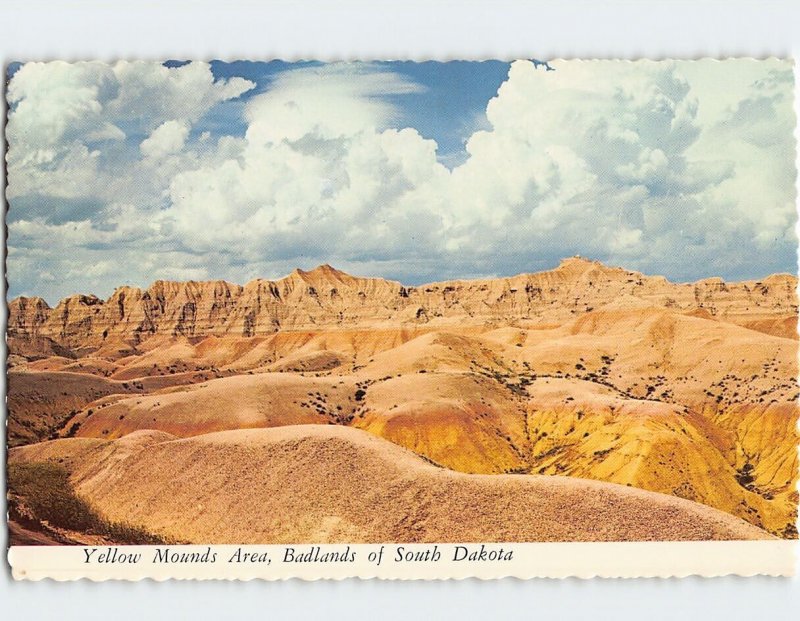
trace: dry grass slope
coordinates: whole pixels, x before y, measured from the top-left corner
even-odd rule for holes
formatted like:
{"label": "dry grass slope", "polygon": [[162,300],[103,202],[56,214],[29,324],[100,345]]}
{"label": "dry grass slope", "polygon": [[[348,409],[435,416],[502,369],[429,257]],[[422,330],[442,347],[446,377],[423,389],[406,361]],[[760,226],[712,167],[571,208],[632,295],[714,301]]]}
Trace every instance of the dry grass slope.
{"label": "dry grass slope", "polygon": [[221,432],[178,440],[158,432],[138,432],[115,441],[64,439],[11,450],[11,464],[61,459],[71,467],[74,488],[108,519],[143,525],[161,537],[201,543],[553,541],[764,539],[769,534],[725,513],[686,500],[617,485],[562,477],[462,474],[431,466],[409,451],[366,433],[342,427],[305,425],[267,429]]}

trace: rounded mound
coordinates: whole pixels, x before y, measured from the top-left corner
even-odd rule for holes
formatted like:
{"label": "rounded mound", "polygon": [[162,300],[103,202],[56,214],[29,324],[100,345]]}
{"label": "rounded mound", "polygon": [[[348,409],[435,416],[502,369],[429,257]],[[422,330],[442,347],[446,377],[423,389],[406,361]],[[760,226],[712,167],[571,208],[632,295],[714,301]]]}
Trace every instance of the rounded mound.
{"label": "rounded mound", "polygon": [[[233,430],[174,440],[148,436],[154,442],[129,442],[108,467],[100,467],[99,460],[108,459],[108,448],[86,452],[86,440],[63,440],[50,444],[47,456],[68,458],[74,450],[83,454],[72,476],[77,490],[111,520],[124,521],[179,540],[201,543],[448,542],[495,541],[606,541],[744,539],[770,538],[769,534],[733,516],[691,501],[618,485],[556,476],[468,475],[432,466],[410,451],[362,431],[338,426],[301,425],[266,429]],[[10,452],[10,461],[30,461],[34,450]],[[117,445],[124,439],[102,444]]]}

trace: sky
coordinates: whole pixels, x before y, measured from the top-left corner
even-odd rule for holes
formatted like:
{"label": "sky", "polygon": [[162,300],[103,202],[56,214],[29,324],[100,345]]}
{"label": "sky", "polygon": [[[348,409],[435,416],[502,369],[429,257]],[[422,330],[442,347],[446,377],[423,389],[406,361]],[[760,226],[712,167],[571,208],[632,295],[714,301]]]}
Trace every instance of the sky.
{"label": "sky", "polygon": [[729,280],[760,278],[774,272],[797,272],[793,66],[784,60],[744,61],[551,61],[552,71],[529,60],[437,63],[389,62],[361,63],[212,62],[14,63],[7,70],[7,296],[39,295],[52,305],[69,294],[84,293],[107,297],[122,284],[145,287],[156,280],[226,280],[242,284],[255,278],[274,278],[325,263],[357,275],[385,277],[413,285],[443,279],[510,275],[553,268],[564,258],[575,254],[682,282],[717,275]]}

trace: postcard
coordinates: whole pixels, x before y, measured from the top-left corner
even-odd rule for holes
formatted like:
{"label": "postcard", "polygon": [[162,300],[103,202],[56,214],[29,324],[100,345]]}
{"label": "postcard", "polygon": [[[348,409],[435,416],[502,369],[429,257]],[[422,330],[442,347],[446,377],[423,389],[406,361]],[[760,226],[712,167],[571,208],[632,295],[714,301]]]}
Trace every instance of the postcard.
{"label": "postcard", "polygon": [[798,307],[794,81],[792,60],[526,60],[426,62],[205,61],[19,62],[6,67],[7,491],[10,566],[18,579],[261,578],[464,578],[793,574],[795,566],[798,508]]}

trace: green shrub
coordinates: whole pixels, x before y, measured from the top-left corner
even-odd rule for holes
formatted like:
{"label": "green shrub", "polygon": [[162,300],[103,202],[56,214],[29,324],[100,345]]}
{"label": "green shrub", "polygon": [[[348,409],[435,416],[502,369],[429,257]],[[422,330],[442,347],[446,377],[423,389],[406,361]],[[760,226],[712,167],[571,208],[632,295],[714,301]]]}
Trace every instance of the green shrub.
{"label": "green shrub", "polygon": [[96,526],[96,517],[87,503],[72,493],[66,469],[54,463],[30,463],[26,464],[8,464],[8,491],[10,495],[20,497],[38,520],[43,520],[54,526],[82,531],[87,531]]}
{"label": "green shrub", "polygon": [[103,518],[84,500],[76,495],[70,483],[68,471],[61,465],[50,462],[35,462],[37,463],[8,464],[7,475],[8,479],[7,484],[10,514],[15,517],[22,515],[21,505],[28,509],[24,513],[28,515],[32,513],[35,520],[47,522],[51,526],[84,533],[100,535],[120,544],[146,544],[153,545],[178,542],[167,541],[142,529],[125,524],[112,522]]}

